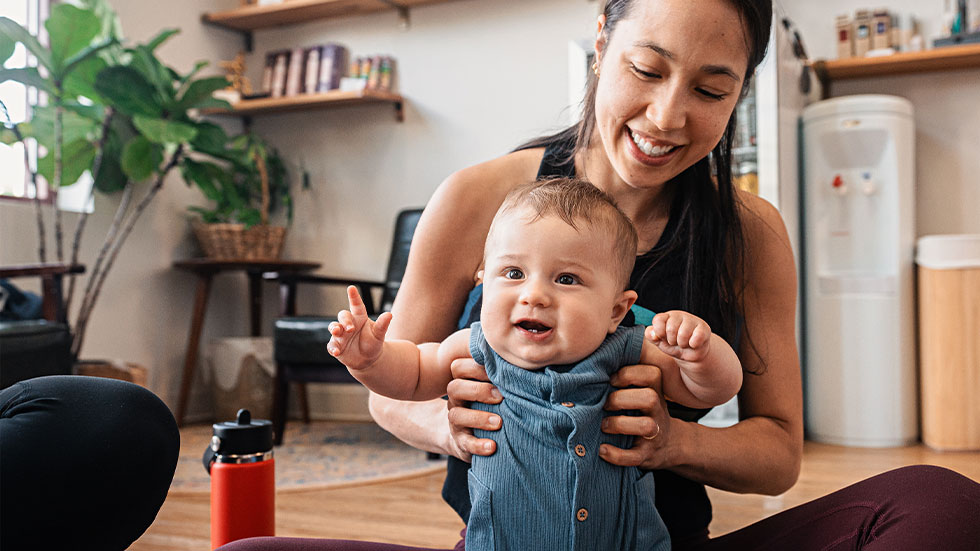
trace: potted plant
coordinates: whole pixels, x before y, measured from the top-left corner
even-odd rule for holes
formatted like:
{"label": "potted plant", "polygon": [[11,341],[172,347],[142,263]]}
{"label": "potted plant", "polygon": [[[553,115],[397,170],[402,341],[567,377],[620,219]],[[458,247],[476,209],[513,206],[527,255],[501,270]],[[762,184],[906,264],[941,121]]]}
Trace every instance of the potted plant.
{"label": "potted plant", "polygon": [[[17,43],[23,44],[39,66],[13,69],[0,68],[0,83],[11,79],[45,92],[47,104],[35,107],[30,121],[14,125],[7,117],[1,136],[6,143],[34,139],[40,147],[37,171],[30,174],[36,188],[39,173],[55,188],[72,185],[87,171],[94,180],[93,192],[122,194],[115,215],[96,258],[89,265],[89,273],[72,326],[73,333],[72,356],[77,361],[83,345],[87,325],[117,255],[144,212],[161,189],[168,174],[178,166],[185,176],[194,171],[217,171],[222,164],[240,157],[235,145],[218,125],[197,119],[195,113],[202,108],[230,108],[227,102],[213,98],[213,92],[229,85],[225,77],[196,78],[206,63],[201,61],[185,75],[159,61],[155,50],[179,31],[166,29],[145,44],[124,46],[118,20],[105,0],[83,0],[76,4],[57,3],[45,24],[50,44],[45,45],[9,18],[0,17],[0,63],[8,59]],[[82,212],[74,232],[70,260],[65,260],[63,226],[59,210],[53,206],[57,261],[77,264],[87,215]],[[35,198],[40,262],[46,262],[44,208]],[[70,313],[75,287],[73,278],[67,291],[65,307]]]}
{"label": "potted plant", "polygon": [[224,158],[226,162],[224,168],[211,164],[200,164],[189,158],[182,167],[184,178],[188,185],[194,184],[212,204],[210,208],[193,206],[188,209],[200,217],[193,224],[193,230],[206,255],[211,258],[229,260],[271,260],[279,257],[286,230],[284,224],[270,225],[270,217],[280,211],[285,215],[279,221],[288,224],[292,219],[292,201],[286,164],[279,154],[255,134],[247,133],[230,139]]}

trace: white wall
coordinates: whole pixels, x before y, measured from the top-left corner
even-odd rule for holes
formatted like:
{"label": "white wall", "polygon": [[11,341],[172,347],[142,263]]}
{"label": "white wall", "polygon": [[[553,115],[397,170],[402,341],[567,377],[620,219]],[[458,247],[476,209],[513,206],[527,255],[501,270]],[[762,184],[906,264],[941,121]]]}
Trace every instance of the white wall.
{"label": "white wall", "polygon": [[[315,22],[282,30],[257,31],[254,54],[248,57],[253,82],[259,82],[259,70],[266,50],[336,41],[347,45],[354,55],[391,54],[398,59],[400,91],[406,98],[404,123],[396,123],[392,108],[386,105],[306,112],[254,118],[253,130],[277,144],[294,167],[302,164],[312,175],[312,190],[296,192],[296,219],[289,232],[284,256],[323,262],[323,273],[382,279],[395,215],[402,208],[423,205],[439,183],[455,169],[505,153],[522,141],[560,127],[567,98],[567,41],[584,38],[594,33],[596,3],[585,0],[462,0],[411,9],[411,26],[403,31],[394,12]],[[175,408],[194,294],[194,277],[171,269],[171,261],[200,254],[188,228],[186,207],[202,200],[176,176],[170,178],[121,253],[93,317],[82,356],[122,358],[151,368],[151,388]],[[237,0],[180,0],[163,3],[113,1],[129,40],[146,40],[165,27],[183,30],[159,51],[165,61],[186,72],[198,60],[231,59],[243,43],[237,33],[200,24],[200,13],[236,7]],[[248,334],[244,276],[227,274],[215,279],[202,342],[217,337]],[[0,204],[0,265],[36,262],[34,219],[31,205]],[[90,219],[82,256],[90,266],[119,197],[97,196],[96,213]],[[323,298],[313,293],[301,294],[301,312],[331,312],[343,305],[343,292]],[[205,418],[210,414],[206,389],[199,375],[195,383],[188,418]],[[266,286],[266,312],[275,312],[275,287]],[[349,388],[336,394],[349,403]],[[74,227],[75,215],[66,215],[70,227]],[[267,334],[272,316],[265,316]]]}
{"label": "white wall", "polygon": [[[396,123],[388,105],[255,117],[253,129],[277,144],[294,165],[302,164],[312,175],[313,189],[296,192],[296,219],[287,238],[285,256],[323,262],[322,272],[378,279],[383,276],[395,213],[403,207],[423,205],[440,181],[454,170],[504,153],[524,140],[560,126],[567,97],[567,42],[592,36],[597,3],[584,0],[461,0],[412,9],[410,29],[402,31],[394,12],[315,22],[280,30],[258,31],[249,61],[252,80],[256,83],[265,50],[335,41],[346,44],[355,55],[390,54],[397,58],[401,93],[406,97],[405,123]],[[124,248],[92,320],[83,356],[123,358],[151,368],[151,387],[174,407],[194,295],[194,277],[171,269],[171,261],[199,254],[188,227],[186,206],[202,202],[199,194],[172,176]],[[980,232],[979,155],[974,151],[980,140],[980,95],[976,70],[841,83],[834,93],[887,92],[909,97],[916,106],[918,161],[918,233]],[[115,0],[126,34],[131,40],[145,40],[168,26],[183,30],[160,51],[166,61],[184,71],[198,59],[231,59],[242,44],[238,34],[200,24],[200,12],[234,8],[236,0],[178,0],[162,3]],[[855,9],[847,0],[782,0],[778,2],[797,23],[814,58],[833,56],[833,16]],[[248,333],[244,277],[228,274],[215,279],[203,340]],[[0,265],[36,262],[32,208],[0,202]],[[90,266],[118,197],[98,197],[82,255]],[[331,312],[343,305],[341,293],[323,297],[302,293],[300,307],[308,312]],[[191,402],[190,416],[204,419],[210,414],[205,388],[198,376]],[[875,3],[902,10],[918,9],[912,0]],[[923,13],[926,29],[938,29],[938,13]],[[276,309],[272,295],[266,300],[267,312]]]}

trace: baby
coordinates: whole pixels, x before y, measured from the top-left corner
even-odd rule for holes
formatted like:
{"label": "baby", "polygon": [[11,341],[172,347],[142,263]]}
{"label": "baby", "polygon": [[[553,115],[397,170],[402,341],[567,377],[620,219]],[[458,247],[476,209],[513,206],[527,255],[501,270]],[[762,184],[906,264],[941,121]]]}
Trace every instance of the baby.
{"label": "baby", "polygon": [[328,352],[344,363],[353,376],[374,392],[401,400],[426,400],[445,395],[453,359],[470,357],[485,366],[489,380],[499,388],[504,400],[498,405],[473,404],[474,408],[497,412],[504,421],[499,432],[477,434],[497,441],[497,452],[490,456],[473,456],[468,478],[472,510],[467,526],[466,549],[612,549],[669,550],[668,533],[655,509],[652,475],[636,468],[612,465],[597,456],[601,442],[629,449],[633,436],[601,433],[610,375],[626,364],[651,364],[661,368],[664,394],[675,402],[695,408],[711,407],[729,400],[741,386],[741,366],[732,348],[697,317],[679,310],[657,314],[649,328],[619,326],[638,296],[627,288],[637,249],[637,235],[631,223],[606,194],[586,182],[564,178],[524,185],[509,193],[493,219],[485,245],[481,320],[436,344],[384,339],[392,314],[385,313],[372,323],[355,287],[348,288],[350,305],[330,327]]}

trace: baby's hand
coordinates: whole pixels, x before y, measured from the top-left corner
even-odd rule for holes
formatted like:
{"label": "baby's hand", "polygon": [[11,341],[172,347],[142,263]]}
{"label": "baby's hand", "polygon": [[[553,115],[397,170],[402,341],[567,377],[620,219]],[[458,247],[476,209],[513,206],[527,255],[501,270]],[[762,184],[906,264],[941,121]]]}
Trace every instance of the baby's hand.
{"label": "baby's hand", "polygon": [[657,314],[646,331],[646,337],[665,353],[679,360],[694,362],[704,359],[708,354],[711,341],[711,330],[707,323],[693,314],[678,310],[674,310]]}
{"label": "baby's hand", "polygon": [[389,312],[382,313],[374,323],[369,319],[365,306],[355,286],[348,286],[349,310],[343,310],[338,315],[338,321],[330,323],[328,327],[331,337],[327,347],[328,352],[351,369],[356,370],[364,369],[372,365],[381,354],[385,335],[392,317]]}

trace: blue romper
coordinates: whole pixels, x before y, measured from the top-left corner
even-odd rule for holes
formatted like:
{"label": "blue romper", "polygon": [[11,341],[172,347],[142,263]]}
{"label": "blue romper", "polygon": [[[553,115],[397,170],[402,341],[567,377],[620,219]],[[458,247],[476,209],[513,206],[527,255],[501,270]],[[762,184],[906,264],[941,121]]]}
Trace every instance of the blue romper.
{"label": "blue romper", "polygon": [[466,537],[466,551],[550,549],[593,551],[603,549],[650,551],[670,550],[670,541],[666,528],[655,508],[653,476],[636,468],[611,465],[597,455],[600,442],[624,448],[630,447],[632,436],[602,434],[600,426],[605,414],[602,408],[611,389],[608,378],[622,366],[638,363],[643,340],[644,326],[618,327],[593,354],[576,364],[526,370],[508,363],[492,350],[485,340],[479,321],[471,325],[470,351],[474,359],[485,366],[489,378],[502,392],[503,402],[494,406],[475,402],[472,407],[500,415],[505,422],[499,432],[475,431],[478,437],[495,439],[498,451],[490,456],[473,456],[468,481],[471,505]]}

